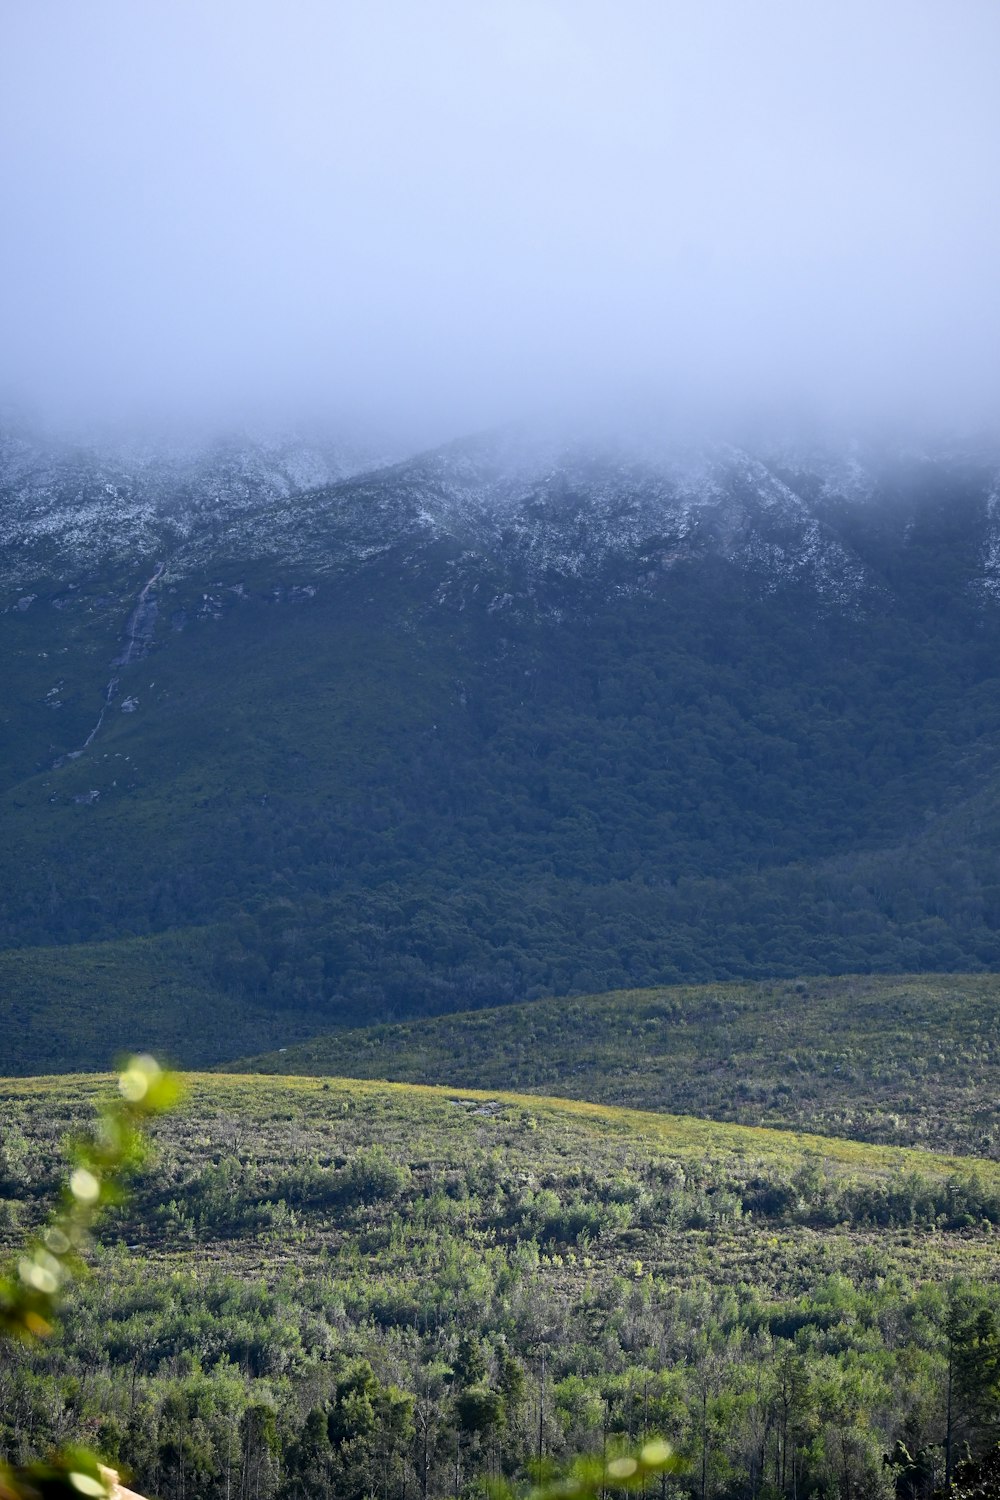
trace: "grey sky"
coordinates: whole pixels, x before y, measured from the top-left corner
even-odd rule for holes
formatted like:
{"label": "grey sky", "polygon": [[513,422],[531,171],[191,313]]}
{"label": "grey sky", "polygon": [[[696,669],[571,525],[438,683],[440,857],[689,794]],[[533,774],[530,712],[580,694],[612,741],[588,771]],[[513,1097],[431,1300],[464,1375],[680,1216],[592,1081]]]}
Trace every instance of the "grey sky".
{"label": "grey sky", "polygon": [[744,397],[979,412],[1000,392],[1000,0],[281,0],[0,0],[0,317],[4,334],[0,385],[11,394],[118,409],[144,405],[219,410],[250,400],[271,408],[364,412],[442,436],[568,397],[661,386],[719,402]]}

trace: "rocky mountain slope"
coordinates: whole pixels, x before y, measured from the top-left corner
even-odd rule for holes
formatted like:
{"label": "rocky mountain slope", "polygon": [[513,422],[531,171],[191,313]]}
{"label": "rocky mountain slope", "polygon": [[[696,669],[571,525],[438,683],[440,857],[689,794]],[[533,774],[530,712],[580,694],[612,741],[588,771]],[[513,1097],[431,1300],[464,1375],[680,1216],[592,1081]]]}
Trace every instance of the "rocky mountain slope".
{"label": "rocky mountain slope", "polygon": [[374,464],[370,453],[324,440],[237,438],[169,450],[56,443],[12,430],[0,431],[0,579],[14,589],[45,577],[69,582],[90,571],[164,556],[169,580],[225,559],[267,557],[328,570],[410,541],[446,540],[466,554],[498,561],[528,578],[592,575],[617,556],[641,573],[665,570],[682,560],[717,554],[757,573],[764,587],[803,578],[842,603],[876,586],[860,534],[881,504],[906,526],[918,525],[921,502],[959,487],[979,496],[979,559],[984,581],[995,587],[1000,558],[1000,455],[983,443],[936,455],[890,452],[850,441],[844,450],[763,443],[754,448],[617,434],[563,435],[519,426],[454,443],[393,465]]}
{"label": "rocky mountain slope", "polygon": [[29,584],[40,576],[70,581],[95,569],[135,562],[153,556],[174,557],[180,570],[210,562],[222,536],[251,553],[263,543],[263,533],[299,493],[338,481],[371,465],[372,453],[323,440],[245,435],[151,447],[149,443],[51,438],[20,426],[0,427],[0,578],[9,585]]}

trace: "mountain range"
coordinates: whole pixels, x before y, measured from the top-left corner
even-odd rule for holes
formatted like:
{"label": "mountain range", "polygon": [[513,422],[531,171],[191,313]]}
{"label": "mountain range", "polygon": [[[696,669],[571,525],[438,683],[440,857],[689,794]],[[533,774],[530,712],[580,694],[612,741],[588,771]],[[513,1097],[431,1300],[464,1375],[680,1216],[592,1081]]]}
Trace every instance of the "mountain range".
{"label": "mountain range", "polygon": [[0,622],[9,677],[0,720],[4,828],[0,916],[9,1070],[98,1064],[124,1044],[162,1045],[190,1064],[217,1060],[340,1026],[634,985],[827,973],[992,968],[1000,961],[997,786],[1000,701],[1000,449],[983,438],[921,451],[856,440],[721,442],[653,430],[555,430],[539,423],[475,436],[399,461],[323,437],[240,437],[170,446],[56,440],[10,425],[0,437]]}

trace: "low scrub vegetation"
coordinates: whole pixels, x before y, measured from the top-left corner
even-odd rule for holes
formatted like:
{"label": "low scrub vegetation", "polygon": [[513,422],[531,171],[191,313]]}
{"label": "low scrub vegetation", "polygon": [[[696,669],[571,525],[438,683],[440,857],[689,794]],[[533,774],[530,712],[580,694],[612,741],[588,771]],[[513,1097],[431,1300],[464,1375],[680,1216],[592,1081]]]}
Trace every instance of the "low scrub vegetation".
{"label": "low scrub vegetation", "polygon": [[[919,1496],[943,1480],[948,1459],[989,1449],[998,1393],[991,1384],[1000,1348],[996,1226],[1000,1221],[1000,1164],[536,1097],[303,1078],[191,1077],[186,1105],[155,1128],[156,1151],[108,1226],[94,1276],[70,1295],[64,1333],[43,1350],[19,1349],[0,1368],[0,1444],[15,1463],[83,1435],[162,1500],[244,1494],[263,1497],[473,1495],[489,1480],[519,1482],[538,1453],[555,1462],[665,1435],[687,1467],[664,1483],[700,1496],[892,1495],[898,1480]],[[60,1168],[63,1137],[75,1129],[103,1081],[82,1078],[4,1083],[0,1199],[9,1244],[41,1218]]]}
{"label": "low scrub vegetation", "polygon": [[297,1074],[333,1074],[419,1083],[433,1080],[467,1088],[514,1088],[751,1124],[776,1125],[888,1144],[915,1145],[979,1156],[1000,1156],[995,1100],[1000,1092],[1000,975],[852,976],[746,984],[660,987],[546,1001],[329,1034],[238,1064],[231,1069]]}

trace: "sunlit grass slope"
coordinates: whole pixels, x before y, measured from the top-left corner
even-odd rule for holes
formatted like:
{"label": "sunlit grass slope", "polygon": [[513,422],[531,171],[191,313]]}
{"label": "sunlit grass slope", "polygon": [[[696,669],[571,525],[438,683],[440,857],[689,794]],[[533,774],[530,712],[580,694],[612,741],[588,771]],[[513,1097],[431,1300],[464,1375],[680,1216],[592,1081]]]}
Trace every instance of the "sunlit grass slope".
{"label": "sunlit grass slope", "polygon": [[1000,1145],[1000,975],[856,976],[767,983],[656,988],[526,1004],[337,1033],[231,1066],[235,1070],[342,1075],[489,1088],[505,1087],[743,1123],[791,1127],[866,1140],[995,1156]]}
{"label": "sunlit grass slope", "polygon": [[[184,1107],[156,1128],[157,1150],[109,1237],[130,1243],[136,1256],[190,1266],[195,1245],[205,1265],[365,1265],[380,1279],[402,1277],[413,1296],[421,1262],[443,1226],[466,1247],[507,1251],[529,1241],[548,1257],[555,1280],[593,1274],[634,1274],[636,1264],[680,1282],[747,1277],[783,1296],[810,1269],[857,1268],[861,1256],[878,1255],[886,1268],[934,1279],[960,1271],[992,1278],[1000,1271],[1000,1164],[545,1097],[331,1079],[188,1075]],[[34,1220],[59,1171],[61,1138],[85,1119],[108,1078],[82,1076],[0,1081],[9,1222]]]}

